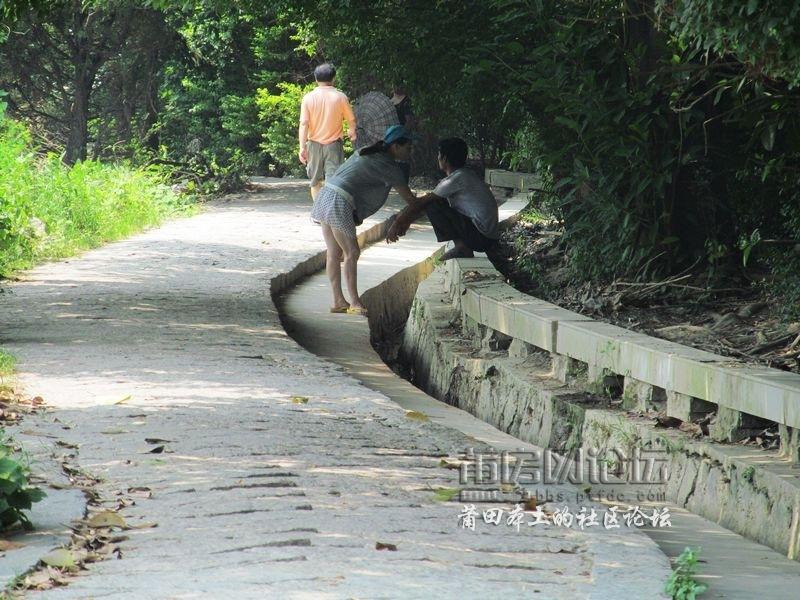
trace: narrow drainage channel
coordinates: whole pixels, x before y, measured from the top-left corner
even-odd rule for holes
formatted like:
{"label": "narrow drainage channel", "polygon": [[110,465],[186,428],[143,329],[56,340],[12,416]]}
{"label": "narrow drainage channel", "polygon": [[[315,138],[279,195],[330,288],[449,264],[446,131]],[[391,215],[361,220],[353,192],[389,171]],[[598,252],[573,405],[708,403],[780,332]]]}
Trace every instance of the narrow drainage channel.
{"label": "narrow drainage channel", "polygon": [[[396,339],[405,324],[418,284],[432,272],[435,263],[432,258],[441,246],[433,242],[432,233],[424,227],[417,227],[398,245],[375,244],[363,253],[359,263],[359,288],[368,290],[362,296],[370,311],[369,323],[364,317],[328,313],[330,293],[325,272],[310,276],[274,299],[287,333],[310,352],[341,366],[352,376],[368,387],[385,395],[405,409],[423,412],[434,421],[460,431],[498,450],[531,449],[535,447],[507,434],[466,412],[433,398],[401,377],[386,364],[375,348],[391,362],[395,358]],[[653,505],[670,508],[673,528],[643,530],[668,557],[675,558],[687,547],[701,548],[701,563],[697,579],[710,587],[703,598],[794,598],[800,582],[800,565],[773,551],[675,505],[659,501]],[[552,492],[565,489],[575,494],[575,487],[552,488]]]}

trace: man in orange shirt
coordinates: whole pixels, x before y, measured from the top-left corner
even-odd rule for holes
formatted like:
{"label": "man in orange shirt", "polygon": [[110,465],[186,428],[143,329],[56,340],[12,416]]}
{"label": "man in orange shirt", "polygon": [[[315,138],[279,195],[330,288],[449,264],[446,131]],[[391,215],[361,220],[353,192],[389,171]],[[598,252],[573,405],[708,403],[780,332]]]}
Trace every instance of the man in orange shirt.
{"label": "man in orange shirt", "polygon": [[329,62],[317,66],[314,72],[317,88],[302,98],[299,131],[299,161],[306,165],[307,174],[311,180],[311,196],[315,200],[326,177],[333,174],[344,160],[343,147],[343,120],[348,122],[348,135],[352,141],[356,142],[356,121],[347,96],[332,85],[336,69]]}

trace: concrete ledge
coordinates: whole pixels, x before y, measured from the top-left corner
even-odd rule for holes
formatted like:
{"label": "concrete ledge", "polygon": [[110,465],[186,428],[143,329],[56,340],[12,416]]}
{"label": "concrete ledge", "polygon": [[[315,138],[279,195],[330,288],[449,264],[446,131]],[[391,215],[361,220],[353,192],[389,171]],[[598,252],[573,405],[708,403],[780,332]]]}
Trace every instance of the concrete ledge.
{"label": "concrete ledge", "polygon": [[485,181],[490,185],[496,187],[508,188],[523,192],[540,187],[540,179],[537,175],[526,173],[521,173],[497,169],[487,169],[485,172]]}
{"label": "concrete ledge", "polygon": [[597,321],[520,292],[503,282],[501,276],[486,259],[458,259],[447,262],[445,279],[455,306],[476,323],[547,351],[586,363],[590,375],[596,378],[604,373],[633,378],[639,382],[795,428],[800,428],[800,375],[768,368],[752,366],[718,355]]}

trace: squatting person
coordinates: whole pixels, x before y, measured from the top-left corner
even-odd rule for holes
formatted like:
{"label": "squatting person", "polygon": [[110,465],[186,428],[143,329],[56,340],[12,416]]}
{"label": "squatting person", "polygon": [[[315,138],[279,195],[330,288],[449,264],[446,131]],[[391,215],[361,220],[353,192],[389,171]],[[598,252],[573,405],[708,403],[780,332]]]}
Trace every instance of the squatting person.
{"label": "squatting person", "polygon": [[498,236],[498,204],[487,184],[472,170],[465,166],[468,150],[466,142],[459,138],[449,138],[439,141],[438,166],[446,175],[432,192],[414,200],[397,217],[387,233],[386,242],[395,242],[406,233],[412,223],[426,212],[439,242],[453,241],[454,247],[442,256],[443,260],[462,257],[473,257],[475,252],[490,252],[496,247]]}

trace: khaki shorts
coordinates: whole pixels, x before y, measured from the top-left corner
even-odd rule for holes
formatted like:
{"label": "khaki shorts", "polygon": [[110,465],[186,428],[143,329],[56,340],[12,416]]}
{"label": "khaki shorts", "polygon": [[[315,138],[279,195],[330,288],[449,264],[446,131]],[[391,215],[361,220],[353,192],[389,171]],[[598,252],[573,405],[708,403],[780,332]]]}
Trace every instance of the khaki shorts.
{"label": "khaki shorts", "polygon": [[344,161],[343,144],[341,140],[324,145],[314,141],[307,141],[307,163],[306,170],[311,182],[311,187],[317,185],[324,180],[331,176]]}

